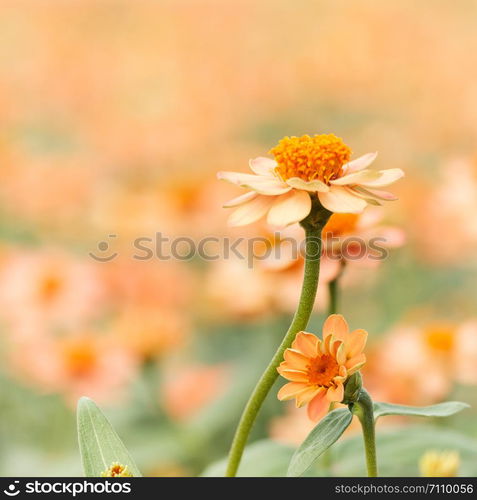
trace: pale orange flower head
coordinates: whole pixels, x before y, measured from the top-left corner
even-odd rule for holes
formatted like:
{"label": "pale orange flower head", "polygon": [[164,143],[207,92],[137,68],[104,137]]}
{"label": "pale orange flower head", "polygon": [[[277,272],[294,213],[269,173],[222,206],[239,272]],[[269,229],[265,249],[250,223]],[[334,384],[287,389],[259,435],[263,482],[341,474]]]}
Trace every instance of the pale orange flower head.
{"label": "pale orange flower head", "polygon": [[250,191],[228,202],[225,208],[236,208],[228,220],[231,226],[243,226],[254,222],[266,215],[268,223],[274,226],[285,226],[301,221],[307,217],[312,209],[312,198],[318,198],[321,205],[329,211],[339,213],[360,213],[369,205],[380,205],[381,201],[397,199],[394,195],[379,189],[394,183],[405,174],[398,168],[376,171],[367,168],[375,159],[378,153],[369,153],[350,162],[351,150],[341,139],[333,134],[322,134],[313,136],[305,135],[298,137],[284,137],[270,152],[275,159],[260,157],[250,160],[250,167],[253,174],[230,172],[218,172],[218,178],[244,188],[248,188]]}
{"label": "pale orange flower head", "polygon": [[361,329],[350,332],[348,325],[343,316],[335,314],[328,317],[323,326],[323,341],[311,333],[303,332],[298,333],[291,347],[284,352],[284,360],[279,366],[278,371],[282,376],[291,381],[280,389],[278,396],[278,400],[289,400],[295,398],[297,407],[308,405],[308,417],[314,421],[318,420],[330,403],[344,401],[344,384],[351,375],[355,373],[365,364],[366,358],[363,351],[367,338],[367,332]]}

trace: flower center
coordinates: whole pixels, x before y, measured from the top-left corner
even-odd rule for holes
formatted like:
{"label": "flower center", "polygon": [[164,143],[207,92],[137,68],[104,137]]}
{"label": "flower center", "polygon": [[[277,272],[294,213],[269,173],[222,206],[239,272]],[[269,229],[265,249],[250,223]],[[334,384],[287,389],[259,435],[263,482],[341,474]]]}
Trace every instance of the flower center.
{"label": "flower center", "polygon": [[344,235],[349,234],[355,231],[358,222],[361,214],[346,214],[334,213],[330,218],[324,227],[322,232],[322,236],[327,238],[336,237],[340,237]]}
{"label": "flower center", "polygon": [[339,374],[339,366],[335,359],[330,355],[324,355],[312,359],[308,371],[309,383],[321,386],[329,387],[332,383],[333,378]]}
{"label": "flower center", "polygon": [[276,171],[283,180],[298,177],[306,181],[319,180],[326,183],[342,176],[342,166],[350,160],[351,150],[341,139],[333,134],[323,134],[312,136],[306,135],[299,137],[286,137],[280,140],[277,146],[269,151],[274,155],[277,164]]}
{"label": "flower center", "polygon": [[40,282],[39,290],[39,294],[41,299],[45,302],[50,302],[54,300],[60,292],[62,287],[62,283],[60,278],[53,275],[47,276]]}
{"label": "flower center", "polygon": [[91,344],[86,341],[75,341],[66,343],[63,354],[65,366],[69,374],[74,377],[81,377],[86,375],[94,369],[97,363],[98,359],[97,353]]}
{"label": "flower center", "polygon": [[119,463],[115,462],[107,469],[107,470],[102,472],[101,475],[103,477],[133,477],[133,476],[130,472],[127,465],[125,466]]}

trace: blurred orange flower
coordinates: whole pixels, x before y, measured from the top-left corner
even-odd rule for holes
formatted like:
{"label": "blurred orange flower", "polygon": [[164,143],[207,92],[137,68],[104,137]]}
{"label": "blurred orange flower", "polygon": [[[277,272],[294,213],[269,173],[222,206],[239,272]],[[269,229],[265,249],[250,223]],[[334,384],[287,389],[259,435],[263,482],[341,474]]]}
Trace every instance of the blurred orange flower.
{"label": "blurred orange flower", "polygon": [[10,362],[15,375],[30,385],[36,386],[47,392],[58,392],[64,394],[69,403],[74,404],[80,396],[87,396],[102,402],[114,402],[124,396],[126,387],[136,374],[138,366],[136,355],[119,344],[115,336],[95,333],[88,331],[71,332],[59,338],[47,335],[27,341],[13,344],[10,356]]}
{"label": "blurred orange flower", "polygon": [[281,388],[278,394],[278,399],[285,400],[296,398],[297,408],[308,404],[308,415],[311,420],[317,420],[332,402],[341,402],[344,397],[344,383],[348,377],[357,371],[364,365],[366,358],[363,351],[367,338],[367,332],[361,329],[350,332],[348,325],[343,316],[334,314],[328,317],[323,326],[323,341],[311,333],[299,332],[290,348],[285,351],[284,356],[285,361],[280,364],[278,371],[285,378],[291,381]]}
{"label": "blurred orange flower", "polygon": [[18,250],[6,258],[0,277],[0,302],[1,314],[13,321],[25,324],[35,324],[38,329],[46,322],[71,326],[95,316],[104,304],[106,292],[101,273],[95,264],[75,257],[61,251],[44,249],[40,251],[28,251]]}
{"label": "blurred orange flower", "polygon": [[162,395],[164,399],[164,405],[165,409],[170,416],[179,420],[186,420],[194,416],[209,403],[219,396],[227,386],[230,374],[226,366],[222,365],[208,366],[200,365],[196,365],[185,368],[176,369],[172,372],[168,376],[162,390]]}
{"label": "blurred orange flower", "polygon": [[187,338],[190,328],[185,318],[180,313],[170,309],[160,309],[149,306],[132,306],[125,309],[119,316],[113,328],[120,342],[134,353],[141,359],[148,360],[163,356],[172,350],[182,346]]}
{"label": "blurred orange flower", "polygon": [[[477,321],[471,320],[458,324],[446,322],[433,322],[421,327],[413,326],[399,326],[380,341],[371,351],[368,357],[368,362],[364,370],[370,391],[376,399],[385,400],[395,403],[408,404],[431,404],[443,399],[450,392],[453,383],[477,384]],[[426,375],[425,380],[415,376],[417,370],[425,370]]]}

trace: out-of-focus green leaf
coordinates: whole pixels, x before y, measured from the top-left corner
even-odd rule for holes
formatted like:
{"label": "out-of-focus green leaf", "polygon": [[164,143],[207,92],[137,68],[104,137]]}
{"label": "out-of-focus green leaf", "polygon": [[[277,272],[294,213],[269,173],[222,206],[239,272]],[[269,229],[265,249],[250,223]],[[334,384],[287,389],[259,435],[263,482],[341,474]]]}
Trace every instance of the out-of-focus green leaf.
{"label": "out-of-focus green leaf", "polygon": [[[461,460],[459,475],[465,477],[477,477],[477,440],[453,430],[444,427],[427,425],[419,425],[377,429],[377,452],[379,475],[385,477],[414,477],[419,476],[418,462],[421,456],[429,450],[445,451],[454,450],[459,453]],[[349,477],[366,476],[366,470],[362,435],[359,433],[341,440],[333,448],[333,457],[332,474],[336,476]]]}
{"label": "out-of-focus green leaf", "polygon": [[469,407],[469,405],[465,403],[456,401],[451,401],[424,407],[419,407],[399,405],[381,402],[374,402],[374,413],[375,419],[383,416],[394,415],[408,416],[429,417],[447,417],[459,412]]}
{"label": "out-of-focus green leaf", "polygon": [[119,437],[105,416],[93,401],[88,398],[84,397],[79,400],[77,412],[78,437],[84,472],[86,477],[100,477],[103,472],[107,470],[113,463],[117,462],[127,467],[134,477],[141,476],[141,474],[129,453]]}
{"label": "out-of-focus green leaf", "polygon": [[[244,453],[238,472],[237,476],[242,477],[272,477],[276,476],[281,477],[285,476],[288,464],[293,454],[294,449],[288,446],[269,440],[262,440],[254,443],[247,447]],[[202,472],[201,476],[206,477],[223,477],[226,469],[227,459],[225,458],[209,466]]]}
{"label": "out-of-focus green leaf", "polygon": [[332,445],[337,441],[352,421],[353,415],[347,408],[341,408],[331,412],[317,424],[297,450],[290,461],[287,476],[295,477],[300,476]]}

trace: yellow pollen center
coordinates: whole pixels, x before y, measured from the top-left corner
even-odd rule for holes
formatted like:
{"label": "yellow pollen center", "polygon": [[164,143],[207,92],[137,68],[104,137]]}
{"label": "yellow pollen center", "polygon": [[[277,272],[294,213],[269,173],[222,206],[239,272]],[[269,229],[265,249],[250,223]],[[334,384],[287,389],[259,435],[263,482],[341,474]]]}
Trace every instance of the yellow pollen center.
{"label": "yellow pollen center", "polygon": [[349,234],[355,231],[361,214],[346,214],[334,213],[330,218],[324,227],[322,233],[323,236],[328,237],[338,237]]}
{"label": "yellow pollen center", "polygon": [[101,473],[101,477],[133,477],[133,476],[130,472],[127,465],[125,466],[119,463],[115,462],[106,470]]}
{"label": "yellow pollen center", "polygon": [[333,134],[323,134],[312,136],[306,135],[299,137],[286,137],[280,140],[277,146],[269,151],[274,155],[277,164],[276,171],[283,180],[297,177],[307,181],[319,180],[325,183],[343,176],[342,166],[349,161],[351,154],[350,148],[338,137]]}
{"label": "yellow pollen center", "polygon": [[330,355],[324,355],[312,359],[308,371],[308,375],[310,384],[328,387],[332,384],[333,378],[339,374],[339,366],[335,359]]}

